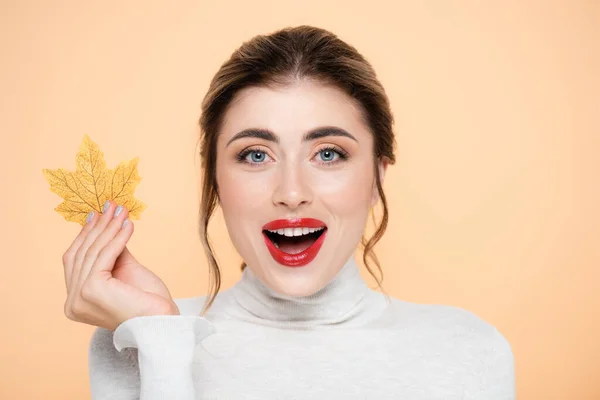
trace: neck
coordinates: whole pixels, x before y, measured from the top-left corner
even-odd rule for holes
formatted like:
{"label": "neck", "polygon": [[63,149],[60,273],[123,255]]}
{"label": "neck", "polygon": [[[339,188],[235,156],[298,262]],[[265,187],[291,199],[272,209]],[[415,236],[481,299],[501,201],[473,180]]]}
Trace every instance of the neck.
{"label": "neck", "polygon": [[368,300],[373,293],[362,278],[358,266],[352,256],[333,279],[324,287],[312,295],[301,297],[297,297],[280,294],[264,284],[250,267],[246,267],[239,282],[232,289],[234,307],[239,313],[239,317],[250,321],[274,326],[287,327],[303,327],[308,328],[316,326],[346,324],[360,320],[368,310]]}

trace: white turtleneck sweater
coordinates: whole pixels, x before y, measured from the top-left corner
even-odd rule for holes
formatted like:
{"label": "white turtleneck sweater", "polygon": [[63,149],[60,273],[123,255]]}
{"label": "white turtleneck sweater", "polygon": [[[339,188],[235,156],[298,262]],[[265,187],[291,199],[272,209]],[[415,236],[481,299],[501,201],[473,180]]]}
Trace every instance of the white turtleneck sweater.
{"label": "white turtleneck sweater", "polygon": [[286,399],[310,399],[505,400],[515,400],[514,358],[509,343],[497,329],[472,313],[453,306],[416,304],[396,299],[389,301],[380,293],[370,289],[362,278],[355,260],[351,258],[329,284],[314,295],[298,298],[280,295],[263,284],[249,267],[245,269],[240,280],[231,288],[220,293],[205,317],[199,316],[205,297],[175,299],[182,315],[137,317],[123,322],[114,332],[98,327],[92,337],[89,352],[89,366],[92,400]]}

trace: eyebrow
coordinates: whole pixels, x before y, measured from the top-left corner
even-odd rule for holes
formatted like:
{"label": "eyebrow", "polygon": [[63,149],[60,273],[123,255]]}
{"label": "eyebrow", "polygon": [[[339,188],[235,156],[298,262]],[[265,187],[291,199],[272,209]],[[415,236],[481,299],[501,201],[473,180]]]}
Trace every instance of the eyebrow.
{"label": "eyebrow", "polygon": [[[344,129],[332,126],[328,126],[324,127],[319,127],[311,130],[304,135],[301,142],[305,142],[331,136],[338,136],[347,137],[357,142],[356,138]],[[268,129],[249,128],[241,131],[233,136],[227,143],[226,147],[234,141],[244,138],[256,138],[276,143],[280,143],[280,137]]]}

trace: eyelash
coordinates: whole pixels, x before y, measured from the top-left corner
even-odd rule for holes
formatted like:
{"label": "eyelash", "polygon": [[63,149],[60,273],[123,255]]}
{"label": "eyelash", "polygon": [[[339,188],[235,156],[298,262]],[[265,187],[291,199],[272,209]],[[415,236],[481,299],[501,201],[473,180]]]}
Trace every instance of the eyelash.
{"label": "eyelash", "polygon": [[[327,165],[332,165],[346,160],[349,158],[349,154],[345,151],[338,147],[330,145],[320,149],[313,155],[313,158],[317,156],[318,154],[326,151],[330,151],[334,152],[338,155],[338,159],[334,161],[328,162],[320,162],[320,164]],[[236,158],[236,162],[248,164],[252,166],[259,166],[264,163],[249,162],[245,159],[248,155],[254,152],[259,152],[268,155],[267,152],[257,147],[252,147],[245,149],[238,154]]]}

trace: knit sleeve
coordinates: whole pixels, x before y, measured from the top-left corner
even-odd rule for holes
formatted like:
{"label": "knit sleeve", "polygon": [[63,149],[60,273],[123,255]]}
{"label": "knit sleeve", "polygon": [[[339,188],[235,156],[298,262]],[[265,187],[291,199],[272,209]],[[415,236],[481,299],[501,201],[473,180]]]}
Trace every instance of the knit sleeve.
{"label": "knit sleeve", "polygon": [[480,393],[476,398],[482,400],[515,400],[516,396],[514,356],[510,345],[506,338],[494,327],[494,338],[491,350],[486,363],[486,369],[482,377]]}
{"label": "knit sleeve", "polygon": [[92,400],[112,399],[117,400],[159,400],[170,399],[193,400],[195,396],[192,371],[193,355],[196,344],[215,331],[213,327],[205,318],[197,316],[164,315],[136,317],[121,323],[114,332],[98,327],[91,339],[89,354],[89,369]]}

